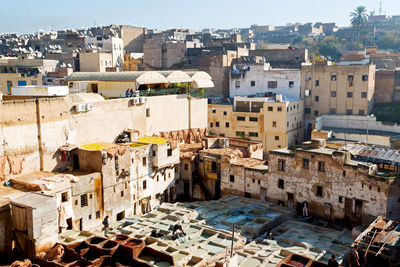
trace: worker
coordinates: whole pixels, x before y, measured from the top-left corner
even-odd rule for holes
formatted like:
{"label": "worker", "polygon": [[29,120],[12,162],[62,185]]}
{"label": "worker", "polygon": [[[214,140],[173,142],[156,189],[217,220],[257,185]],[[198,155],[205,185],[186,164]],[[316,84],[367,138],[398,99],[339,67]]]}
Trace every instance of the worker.
{"label": "worker", "polygon": [[184,235],[186,235],[183,230],[181,225],[179,224],[175,224],[174,227],[173,231],[173,235],[178,234],[180,233],[178,231]]}
{"label": "worker", "polygon": [[331,255],[330,259],[328,261],[328,267],[337,267],[339,266],[337,260],[336,262],[336,258],[335,255]]}
{"label": "worker", "polygon": [[304,200],[303,207],[303,215],[304,217],[308,217],[308,203],[305,201]]}
{"label": "worker", "polygon": [[129,96],[130,89],[128,88],[125,92],[126,98],[130,97]]}
{"label": "worker", "polygon": [[275,240],[274,239],[272,235],[272,232],[269,231],[267,235],[267,239],[271,240]]}
{"label": "worker", "polygon": [[133,97],[134,93],[132,87],[129,92],[129,97]]}
{"label": "worker", "polygon": [[104,228],[104,234],[106,238],[108,236],[109,222],[109,216],[106,216],[103,221],[102,223],[104,227],[103,230]]}

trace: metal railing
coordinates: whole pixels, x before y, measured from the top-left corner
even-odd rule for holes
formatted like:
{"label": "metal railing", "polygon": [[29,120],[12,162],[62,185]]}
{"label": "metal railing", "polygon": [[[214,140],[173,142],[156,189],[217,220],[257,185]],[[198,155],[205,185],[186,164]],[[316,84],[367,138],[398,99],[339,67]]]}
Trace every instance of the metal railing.
{"label": "metal railing", "polygon": [[188,93],[191,97],[196,98],[206,98],[206,93],[204,89],[196,89],[188,88],[190,89],[184,88],[163,88],[159,89],[156,89],[140,90],[139,93],[140,96],[152,96],[169,95],[184,94]]}

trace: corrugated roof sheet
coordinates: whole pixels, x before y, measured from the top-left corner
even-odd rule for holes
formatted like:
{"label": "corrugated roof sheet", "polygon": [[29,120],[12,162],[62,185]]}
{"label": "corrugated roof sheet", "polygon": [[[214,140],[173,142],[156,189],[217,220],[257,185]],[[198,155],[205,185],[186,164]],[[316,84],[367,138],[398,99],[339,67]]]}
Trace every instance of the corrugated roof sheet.
{"label": "corrugated roof sheet", "polygon": [[356,144],[349,144],[341,149],[348,151],[355,157],[360,160],[365,161],[371,162],[379,164],[390,164],[396,166],[400,166],[400,151],[389,149],[374,147],[367,146]]}

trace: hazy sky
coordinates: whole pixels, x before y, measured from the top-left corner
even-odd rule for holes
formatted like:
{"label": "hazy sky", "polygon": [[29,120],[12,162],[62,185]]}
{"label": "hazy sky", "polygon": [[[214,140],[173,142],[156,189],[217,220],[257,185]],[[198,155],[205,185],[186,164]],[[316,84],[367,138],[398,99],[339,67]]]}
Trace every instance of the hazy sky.
{"label": "hazy sky", "polygon": [[[211,27],[218,28],[248,27],[253,24],[263,25],[267,24],[278,25],[283,25],[289,22],[335,22],[341,26],[349,25],[349,14],[357,5],[365,5],[369,11],[374,10],[379,11],[379,0],[229,0],[151,0],[66,0],[62,1],[56,0],[0,0],[0,33],[9,32],[30,33],[42,29],[46,30],[53,29],[76,28],[97,25],[122,24],[129,24],[151,28],[165,29],[182,27],[198,30]],[[382,0],[384,10],[389,15],[400,14],[400,0]]]}

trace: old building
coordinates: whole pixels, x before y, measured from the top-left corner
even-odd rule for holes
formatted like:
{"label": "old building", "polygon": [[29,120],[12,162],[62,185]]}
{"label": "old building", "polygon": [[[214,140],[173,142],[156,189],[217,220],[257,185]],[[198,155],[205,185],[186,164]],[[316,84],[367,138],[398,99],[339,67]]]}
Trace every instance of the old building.
{"label": "old building", "polygon": [[143,62],[143,53],[127,53],[125,54],[124,55],[124,68],[123,66],[124,71],[138,71],[139,69],[140,64],[144,63]]}
{"label": "old building", "polygon": [[273,149],[282,148],[292,145],[300,144],[303,139],[303,100],[297,99],[285,98],[280,95],[269,97],[235,97],[233,105],[229,104],[208,104],[208,117],[209,131],[220,136],[232,137],[249,139],[263,143],[265,153]]}
{"label": "old building", "polygon": [[262,57],[242,57],[233,64],[230,77],[229,96],[232,97],[237,96],[260,95],[258,96],[265,95],[281,94],[289,97],[300,98],[300,70],[296,69],[278,69],[272,68],[270,64]]}
{"label": "old building", "polygon": [[368,62],[364,64],[358,62],[354,63],[350,61],[346,63],[333,64],[333,63],[324,61],[311,64],[303,64],[301,67],[301,96],[304,100],[304,115],[306,131],[306,135],[310,136],[311,132],[314,127],[314,121],[317,116],[324,114],[353,115],[366,115],[370,113],[373,107],[375,82],[375,65],[370,65]]}
{"label": "old building", "polygon": [[273,49],[253,50],[249,51],[249,56],[261,56],[265,58],[268,63],[270,63],[273,68],[300,68],[302,63],[308,62],[308,50],[306,49],[293,48],[293,49],[290,48],[286,49]]}
{"label": "old building", "polygon": [[[398,173],[384,169],[371,162],[376,162],[373,158],[366,158],[352,157],[350,153],[345,150],[336,150],[323,147],[317,139],[303,144],[302,148],[292,150],[287,148],[270,151],[268,170],[269,174],[266,196],[269,201],[297,208],[300,215],[306,201],[310,213],[332,221],[337,220],[355,224],[371,222],[376,216],[383,215],[395,219],[400,217],[400,210],[397,203],[400,197]],[[397,164],[395,159],[392,164]]]}
{"label": "old building", "polygon": [[[85,52],[101,52],[110,53],[112,57],[112,63],[110,67],[116,68],[119,72],[123,67],[123,61],[124,57],[123,56],[124,52],[123,45],[123,39],[116,37],[111,37],[97,36],[91,37],[85,36]],[[80,71],[85,71],[84,69]]]}
{"label": "old building", "polygon": [[107,68],[112,68],[114,67],[113,62],[113,57],[111,53],[101,52],[88,52],[86,53],[79,53],[79,57],[80,69],[81,72],[106,72]]}

